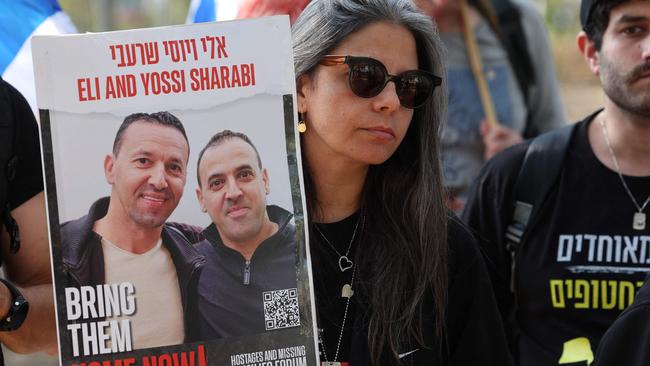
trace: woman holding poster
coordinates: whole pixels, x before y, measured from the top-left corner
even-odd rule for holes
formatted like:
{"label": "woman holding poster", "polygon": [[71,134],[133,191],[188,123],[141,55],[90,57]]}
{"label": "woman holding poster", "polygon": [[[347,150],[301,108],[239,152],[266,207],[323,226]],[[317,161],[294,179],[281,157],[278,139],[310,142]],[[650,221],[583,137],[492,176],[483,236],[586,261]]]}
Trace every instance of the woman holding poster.
{"label": "woman holding poster", "polygon": [[441,42],[431,21],[415,9],[408,0],[314,0],[305,10],[293,27],[298,104],[307,200],[311,225],[310,233],[319,333],[320,358],[324,365],[379,365],[400,364],[507,365],[511,363],[487,272],[474,238],[444,207],[439,158],[439,129],[446,111],[446,90]]}

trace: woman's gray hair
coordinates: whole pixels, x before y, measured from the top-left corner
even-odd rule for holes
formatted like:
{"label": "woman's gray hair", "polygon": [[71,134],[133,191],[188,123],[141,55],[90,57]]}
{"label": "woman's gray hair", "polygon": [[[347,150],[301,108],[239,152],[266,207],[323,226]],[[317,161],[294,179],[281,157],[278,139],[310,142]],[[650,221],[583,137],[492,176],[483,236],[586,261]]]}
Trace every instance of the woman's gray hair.
{"label": "woman's gray hair", "polygon": [[[439,131],[446,115],[447,95],[443,47],[434,25],[429,17],[419,12],[409,0],[312,0],[293,26],[293,46],[296,77],[312,73],[324,55],[329,53],[349,35],[374,22],[387,22],[404,26],[412,33],[416,42],[419,68],[443,77],[443,82],[425,105],[414,110],[413,118],[404,139],[394,154],[384,163],[371,166],[365,184],[361,206],[366,218],[361,240],[370,244],[364,248],[364,255],[360,263],[361,274],[368,276],[359,281],[367,308],[368,341],[373,365],[387,364],[382,357],[390,355],[389,363],[399,364],[398,351],[400,344],[406,339],[422,344],[422,298],[432,298],[437,338],[444,339],[445,312],[447,297],[447,213],[444,202],[439,154]],[[307,198],[309,211],[318,210],[318,198],[312,187],[309,160],[303,157]]]}

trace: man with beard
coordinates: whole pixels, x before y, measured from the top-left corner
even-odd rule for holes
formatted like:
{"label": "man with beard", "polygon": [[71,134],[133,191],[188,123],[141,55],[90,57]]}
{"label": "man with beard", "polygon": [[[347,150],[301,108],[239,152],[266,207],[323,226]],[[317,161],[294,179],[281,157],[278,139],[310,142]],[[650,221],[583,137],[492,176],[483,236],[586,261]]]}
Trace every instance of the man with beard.
{"label": "man with beard", "polygon": [[[213,136],[199,155],[197,166],[198,187],[196,193],[202,210],[208,213],[213,222],[203,233],[206,239],[197,244],[198,251],[206,257],[206,265],[199,281],[199,297],[200,339],[210,339],[249,335],[298,325],[299,316],[295,310],[297,304],[296,289],[296,254],[295,225],[291,222],[292,214],[280,207],[266,204],[266,197],[269,193],[269,173],[263,166],[257,150],[249,138],[242,133],[225,130]],[[283,312],[285,317],[266,317],[266,307],[279,306],[274,313]]]}
{"label": "man with beard", "polygon": [[[184,189],[189,152],[189,145],[183,125],[176,117],[166,111],[151,114],[143,113],[131,114],[125,118],[115,137],[112,153],[105,156],[104,169],[106,180],[112,187],[110,197],[100,199],[93,204],[86,216],[63,224],[60,229],[63,263],[67,277],[67,287],[95,286],[99,284],[132,283],[137,311],[127,316],[114,317],[106,320],[129,319],[132,332],[132,347],[136,349],[177,344],[194,340],[196,284],[204,260],[193,248],[180,230],[165,223],[180,201]],[[84,319],[81,321],[97,321],[103,318],[98,310],[100,319]],[[98,302],[103,298],[96,294]]]}
{"label": "man with beard", "polygon": [[[646,218],[650,199],[650,32],[650,0],[581,0],[581,20],[583,28],[576,40],[590,70],[599,77],[606,96],[604,108],[595,112],[576,125],[555,182],[538,182],[552,187],[544,201],[536,206],[516,250],[510,253],[505,246],[517,227],[509,227],[515,205],[515,185],[530,142],[515,146],[500,154],[487,164],[473,189],[463,217],[485,240],[485,251],[495,268],[493,281],[504,317],[513,319],[513,350],[520,365],[590,364],[603,334],[623,309],[630,304],[650,268],[650,229]],[[536,176],[553,179],[553,173],[541,171]],[[502,291],[502,283],[511,283],[512,292]],[[647,343],[638,343],[638,349],[644,348]],[[515,256],[513,272],[511,255]]]}
{"label": "man with beard", "polygon": [[[610,58],[604,59],[606,69],[612,70],[607,81],[612,87],[606,90],[609,97],[622,110],[620,114],[628,118],[621,118],[624,122],[620,128],[619,141],[625,141],[625,146],[622,151],[627,153],[634,161],[625,163],[619,160],[622,169],[627,169],[626,174],[644,176],[650,175],[648,160],[650,156],[650,98],[648,98],[650,86],[650,1],[627,1],[611,9],[610,22],[614,21],[613,31],[604,33],[611,38],[622,32],[625,36],[621,42],[609,44],[610,49],[618,55],[615,61]],[[650,349],[648,345],[650,333],[650,282],[646,279],[633,304],[621,314],[604,336],[598,349],[596,365],[610,366],[638,366],[650,364]],[[634,65],[633,72],[625,73],[624,62]]]}

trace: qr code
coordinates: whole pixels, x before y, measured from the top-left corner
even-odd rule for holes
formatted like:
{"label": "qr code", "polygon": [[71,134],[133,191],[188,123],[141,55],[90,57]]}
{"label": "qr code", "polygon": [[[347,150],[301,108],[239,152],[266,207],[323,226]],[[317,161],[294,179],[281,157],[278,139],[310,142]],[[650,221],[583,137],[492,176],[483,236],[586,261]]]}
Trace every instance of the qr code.
{"label": "qr code", "polygon": [[295,327],[300,325],[300,318],[297,293],[297,288],[279,290],[263,292],[263,300],[265,324],[265,330],[271,330],[281,329]]}

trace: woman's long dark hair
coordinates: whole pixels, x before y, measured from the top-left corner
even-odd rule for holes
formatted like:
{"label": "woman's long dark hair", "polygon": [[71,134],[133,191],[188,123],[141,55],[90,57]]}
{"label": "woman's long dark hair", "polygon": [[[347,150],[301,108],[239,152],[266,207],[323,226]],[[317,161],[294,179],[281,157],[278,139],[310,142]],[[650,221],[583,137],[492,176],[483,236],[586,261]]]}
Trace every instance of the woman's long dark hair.
{"label": "woman's long dark hair", "polygon": [[[447,264],[448,251],[446,225],[447,215],[443,200],[439,151],[439,129],[446,112],[447,89],[444,80],[427,104],[415,110],[412,121],[404,139],[394,154],[384,163],[370,167],[366,180],[361,205],[366,217],[362,235],[363,244],[360,268],[364,297],[367,304],[368,344],[373,365],[378,365],[383,356],[387,356],[395,363],[399,363],[398,354],[402,344],[412,340],[423,346],[422,316],[432,316],[436,322],[435,334],[443,341],[448,287]],[[293,43],[296,77],[311,73],[317,66],[321,58],[348,36],[373,22],[384,21],[401,25],[410,30],[416,41],[419,67],[440,76],[445,75],[441,42],[431,20],[416,10],[409,0],[314,0],[308,5],[293,27]],[[306,194],[310,219],[314,210],[318,210],[318,198],[312,184],[310,171],[319,167],[311,167],[303,155]],[[427,294],[433,298],[434,314],[423,314],[421,304]]]}

